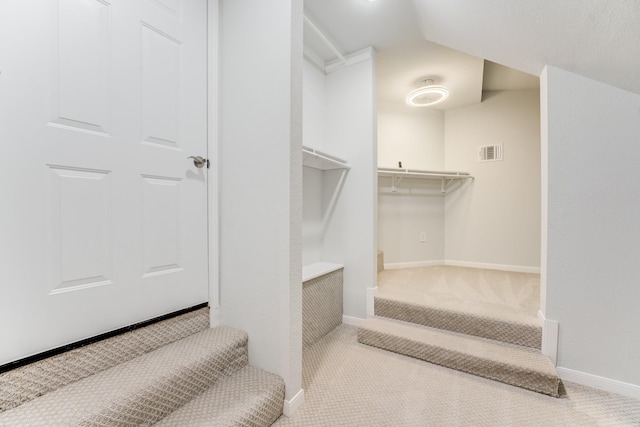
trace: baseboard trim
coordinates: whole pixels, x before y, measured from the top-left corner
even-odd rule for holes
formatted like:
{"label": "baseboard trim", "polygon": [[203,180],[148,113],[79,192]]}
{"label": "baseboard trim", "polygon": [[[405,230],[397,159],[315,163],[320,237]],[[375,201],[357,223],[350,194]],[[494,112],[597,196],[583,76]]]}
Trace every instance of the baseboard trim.
{"label": "baseboard trim", "polygon": [[449,266],[465,267],[496,270],[515,272],[540,274],[540,267],[535,267],[512,265],[497,264],[476,262],[463,261],[455,260],[444,260],[443,264]]}
{"label": "baseboard trim", "polygon": [[304,389],[300,389],[292,399],[284,401],[283,410],[283,414],[288,417],[290,417],[295,414],[295,413],[304,403]]}
{"label": "baseboard trim", "polygon": [[397,269],[412,268],[426,267],[435,266],[439,266],[444,265],[444,260],[430,260],[428,261],[414,261],[410,262],[388,263],[384,263],[384,269],[387,270]]}
{"label": "baseboard trim", "polygon": [[550,358],[555,366],[557,363],[557,355],[559,331],[559,322],[552,320],[546,318],[541,311],[538,311],[538,317],[542,322],[543,326],[542,331],[542,340],[541,353]]}
{"label": "baseboard trim", "polygon": [[358,318],[356,317],[343,315],[342,318],[342,323],[345,324],[355,326],[357,327],[361,325],[365,320],[366,319]]}
{"label": "baseboard trim", "polygon": [[640,385],[636,385],[591,374],[570,369],[569,368],[557,367],[558,374],[562,380],[572,382],[597,389],[604,391],[618,394],[636,399],[640,399]]}
{"label": "baseboard trim", "polygon": [[515,272],[539,274],[541,269],[537,267],[498,264],[451,260],[428,260],[426,261],[413,261],[409,262],[387,263],[384,264],[384,269],[387,270],[424,267],[439,266],[445,265],[450,266],[465,267],[474,268],[495,270]]}
{"label": "baseboard trim", "polygon": [[217,307],[211,307],[210,310],[210,327],[212,328],[223,325],[222,315],[221,311],[220,306],[215,306]]}

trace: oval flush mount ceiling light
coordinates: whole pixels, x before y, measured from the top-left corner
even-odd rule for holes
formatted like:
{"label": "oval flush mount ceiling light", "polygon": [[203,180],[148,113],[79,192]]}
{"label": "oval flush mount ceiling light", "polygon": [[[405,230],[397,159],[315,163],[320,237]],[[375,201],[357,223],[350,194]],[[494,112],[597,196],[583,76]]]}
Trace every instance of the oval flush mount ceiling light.
{"label": "oval flush mount ceiling light", "polygon": [[446,87],[437,85],[433,85],[433,80],[429,79],[424,81],[424,85],[408,94],[406,99],[406,103],[411,106],[418,107],[423,107],[435,105],[445,100],[450,95]]}

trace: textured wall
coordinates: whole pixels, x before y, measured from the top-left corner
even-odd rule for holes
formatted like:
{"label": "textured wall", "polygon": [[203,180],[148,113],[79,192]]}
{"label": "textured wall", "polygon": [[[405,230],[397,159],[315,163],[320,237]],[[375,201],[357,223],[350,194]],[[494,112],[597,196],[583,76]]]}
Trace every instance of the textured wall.
{"label": "textured wall", "polygon": [[542,108],[547,111],[548,186],[546,202],[548,211],[546,287],[546,317],[558,321],[560,326],[558,363],[561,367],[634,384],[640,385],[640,371],[637,364],[640,359],[640,311],[637,306],[640,296],[638,261],[640,257],[640,198],[640,146],[637,139],[640,134],[640,95],[627,92],[555,67],[547,67],[545,76],[547,105]]}
{"label": "textured wall", "polygon": [[300,2],[281,0],[266,3],[258,0],[221,1],[220,90],[219,195],[220,217],[220,321],[249,333],[249,357],[252,364],[283,377],[287,385],[286,398],[291,399],[301,388],[301,333],[302,201],[302,173],[301,156],[302,122],[302,13]]}
{"label": "textured wall", "polygon": [[637,75],[640,64],[640,4],[637,0],[618,0],[614,2],[598,0],[529,1],[497,0],[451,0],[444,2],[437,0],[415,0],[421,20],[423,34],[428,40],[538,76],[546,64],[552,64],[598,80],[609,82],[618,87],[640,93],[640,80]]}

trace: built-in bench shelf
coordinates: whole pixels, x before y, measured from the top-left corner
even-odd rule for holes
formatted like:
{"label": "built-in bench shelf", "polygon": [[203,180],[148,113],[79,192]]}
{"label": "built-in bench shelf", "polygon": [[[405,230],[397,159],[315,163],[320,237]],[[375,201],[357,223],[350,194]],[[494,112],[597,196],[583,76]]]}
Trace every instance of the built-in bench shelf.
{"label": "built-in bench shelf", "polygon": [[303,348],[306,348],[318,341],[342,323],[343,305],[343,265],[324,262],[320,262],[303,267],[303,293],[302,297],[303,337]]}

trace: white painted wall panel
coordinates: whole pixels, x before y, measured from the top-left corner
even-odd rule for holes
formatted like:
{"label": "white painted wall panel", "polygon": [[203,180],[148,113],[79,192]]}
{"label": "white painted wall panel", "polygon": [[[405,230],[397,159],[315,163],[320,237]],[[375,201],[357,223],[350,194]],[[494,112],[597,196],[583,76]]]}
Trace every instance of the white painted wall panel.
{"label": "white painted wall panel", "polygon": [[[378,249],[384,251],[385,263],[436,261],[442,260],[444,256],[444,200],[440,192],[440,181],[404,179],[397,193],[390,193],[391,179],[382,177],[378,181]],[[403,168],[430,170],[444,170],[444,112],[427,108],[412,108],[403,103],[383,102],[378,106],[378,166],[396,168],[401,160]],[[420,242],[419,236],[423,231],[426,236],[426,242]]]}
{"label": "white painted wall panel", "polygon": [[323,220],[324,216],[323,203],[323,171],[308,167],[303,167],[303,250],[302,257],[304,266],[322,261],[323,257]]}
{"label": "white painted wall panel", "polygon": [[[375,57],[329,74],[326,79],[326,130],[325,147],[328,152],[345,159],[352,165],[325,234],[323,252],[324,261],[344,264],[344,314],[348,316],[366,318],[366,289],[376,287],[376,244],[377,240],[376,217],[377,202],[376,191],[377,174],[375,64]],[[332,171],[325,175],[323,203],[327,203],[336,187],[341,171]]]}
{"label": "white painted wall panel", "polygon": [[[420,180],[418,184],[431,194],[409,194],[401,191],[394,193],[386,191],[390,184],[390,178],[379,178],[379,188],[384,188],[385,192],[378,193],[378,249],[384,251],[384,264],[395,263],[435,261],[440,261],[444,259],[444,200],[440,192],[440,181]],[[420,241],[420,233],[424,233],[426,238],[424,242]]]}
{"label": "white painted wall panel", "polygon": [[249,356],[251,364],[281,375],[286,383],[286,400],[292,400],[302,388],[301,366],[302,354],[302,227],[302,3],[289,0],[264,1],[258,0],[226,0],[220,2],[220,143],[219,147],[220,265],[220,319],[223,323],[246,331],[249,335]]}
{"label": "white painted wall panel", "polygon": [[[445,113],[445,169],[470,172],[476,179],[447,194],[445,200],[445,260],[536,268],[540,266],[540,135],[539,96],[538,91],[506,91],[486,94],[482,104],[450,110]],[[504,161],[478,162],[477,157],[478,146],[504,144]]]}
{"label": "white painted wall panel", "polygon": [[325,133],[325,74],[305,59],[303,66],[303,145],[322,151],[324,149]]}
{"label": "white painted wall panel", "polygon": [[637,327],[640,323],[640,312],[637,307],[640,296],[637,264],[640,257],[640,200],[637,196],[640,192],[640,146],[637,139],[640,134],[640,96],[554,67],[546,67],[548,177],[547,284],[546,318],[558,321],[560,325],[558,363],[561,367],[640,386],[640,337]]}
{"label": "white painted wall panel", "polygon": [[379,104],[378,109],[378,167],[396,168],[401,160],[403,168],[427,170],[444,170],[444,111],[427,108],[420,108],[410,107],[403,103],[394,103],[386,101]]}

